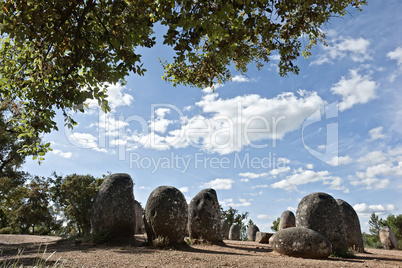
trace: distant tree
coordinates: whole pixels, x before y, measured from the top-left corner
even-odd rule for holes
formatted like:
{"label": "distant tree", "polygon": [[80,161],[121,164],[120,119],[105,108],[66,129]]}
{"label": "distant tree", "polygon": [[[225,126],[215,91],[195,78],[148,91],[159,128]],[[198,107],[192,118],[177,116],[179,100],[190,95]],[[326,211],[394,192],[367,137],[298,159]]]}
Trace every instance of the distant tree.
{"label": "distant tree", "polygon": [[[55,118],[57,109],[63,111],[67,125],[71,127],[76,124],[69,111],[84,111],[86,99],[96,99],[105,111],[111,110],[108,105],[106,83],[125,82],[124,78],[131,72],[142,75],[146,72],[137,49],[153,47],[156,43],[154,32],[155,25],[164,25],[167,30],[162,39],[163,44],[170,46],[177,52],[171,62],[161,61],[165,70],[164,79],[173,83],[195,86],[201,88],[230,80],[233,69],[245,73],[249,64],[254,63],[260,70],[276,52],[280,59],[278,66],[280,74],[298,73],[299,68],[294,64],[301,53],[308,57],[310,48],[317,43],[325,40],[325,34],[321,29],[333,16],[344,16],[350,4],[359,10],[366,0],[293,1],[257,0],[246,1],[208,0],[189,1],[153,0],[130,1],[126,0],[103,1],[97,0],[78,1],[62,0],[54,1],[38,0],[0,1],[0,100],[23,101],[22,116],[12,118],[24,136],[36,137],[57,129]],[[45,148],[36,143],[24,148],[26,153],[44,152]]]}
{"label": "distant tree", "polygon": [[369,232],[373,235],[374,235],[378,236],[379,234],[380,229],[385,225],[384,221],[380,218],[373,212],[370,217],[369,222]]}
{"label": "distant tree", "polygon": [[68,225],[72,225],[76,227],[79,235],[88,235],[91,227],[90,222],[90,216],[94,197],[105,178],[98,179],[90,175],[81,175],[73,174],[65,177],[54,175],[55,179],[52,179],[52,198],[58,208],[64,215]]}
{"label": "distant tree", "polygon": [[[246,233],[246,225],[244,222],[247,218],[249,213],[248,212],[240,213],[237,209],[233,209],[230,205],[228,210],[223,210],[222,206],[220,207],[221,211],[221,218],[227,221],[229,225],[230,226],[236,223],[240,226],[241,233],[240,238],[241,240],[245,240],[247,236]],[[252,222],[250,219],[249,223]]]}
{"label": "distant tree", "polygon": [[44,179],[36,176],[31,179],[25,191],[26,195],[22,204],[18,208],[15,212],[16,216],[16,222],[19,226],[23,234],[24,233],[30,233],[34,234],[38,233],[37,231],[41,230],[40,234],[50,234],[53,218],[50,209],[50,204],[49,183]]}
{"label": "distant tree", "polygon": [[278,217],[275,221],[274,219],[272,226],[270,227],[272,231],[276,232],[279,231],[280,217]]}

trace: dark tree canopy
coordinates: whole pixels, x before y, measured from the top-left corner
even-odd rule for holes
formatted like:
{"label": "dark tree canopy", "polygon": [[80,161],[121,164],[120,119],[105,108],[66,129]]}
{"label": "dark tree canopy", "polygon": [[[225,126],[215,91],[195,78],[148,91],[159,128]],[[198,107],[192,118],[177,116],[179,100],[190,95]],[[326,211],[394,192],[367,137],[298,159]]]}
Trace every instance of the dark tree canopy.
{"label": "dark tree canopy", "polygon": [[[164,79],[173,83],[194,86],[201,88],[230,80],[232,76],[230,69],[233,65],[239,72],[246,72],[249,64],[254,62],[259,69],[276,53],[280,54],[279,74],[298,73],[299,69],[294,63],[302,51],[308,56],[311,46],[326,39],[321,27],[332,17],[346,15],[346,9],[351,5],[359,10],[366,0],[202,0],[195,1],[169,0],[25,0],[1,0],[0,8],[0,101],[22,102],[22,115],[17,118],[10,115],[10,119],[17,124],[21,136],[35,136],[57,129],[54,119],[56,110],[60,109],[64,112],[66,124],[71,128],[75,123],[68,112],[77,110],[84,111],[84,100],[95,99],[105,111],[109,110],[105,83],[124,82],[124,78],[131,73],[142,75],[146,71],[141,62],[141,55],[136,52],[139,47],[149,48],[155,45],[153,26],[158,23],[168,27],[162,43],[172,47],[177,53],[171,62],[161,61],[165,69]],[[23,149],[27,154],[39,146],[35,144]]]}

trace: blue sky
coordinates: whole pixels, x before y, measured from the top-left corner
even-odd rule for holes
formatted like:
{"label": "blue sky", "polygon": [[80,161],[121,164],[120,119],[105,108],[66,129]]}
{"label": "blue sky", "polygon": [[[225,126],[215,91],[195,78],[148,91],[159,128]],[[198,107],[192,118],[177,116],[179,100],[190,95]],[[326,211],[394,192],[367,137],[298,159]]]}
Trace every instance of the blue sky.
{"label": "blue sky", "polygon": [[126,86],[110,85],[109,100],[112,111],[105,116],[92,101],[86,113],[73,115],[79,123],[75,130],[64,129],[62,115],[58,115],[59,131],[46,135],[44,139],[51,142],[53,150],[41,165],[29,158],[23,168],[32,174],[48,176],[54,171],[64,176],[74,173],[97,175],[121,172],[131,174],[135,184],[134,191],[136,199],[144,206],[151,191],[160,185],[170,185],[180,189],[189,201],[203,188],[211,187],[217,190],[219,202],[225,209],[231,206],[242,212],[248,211],[252,220],[264,231],[269,231],[273,221],[287,208],[295,213],[299,200],[309,193],[320,191],[345,200],[358,212],[363,230],[367,232],[369,214],[375,212],[382,216],[402,213],[402,93],[402,18],[399,13],[402,8],[402,1],[372,1],[360,12],[350,9],[351,13],[342,18],[334,18],[322,29],[327,33],[328,48],[321,44],[313,48],[311,57],[307,60],[301,57],[297,62],[301,74],[282,77],[278,75],[276,55],[260,72],[252,65],[246,75],[237,74],[232,82],[215,86],[215,93],[208,88],[203,90],[181,86],[175,87],[161,80],[163,71],[158,58],[170,59],[174,53],[171,48],[162,46],[160,36],[164,33],[161,27],[156,27],[157,45],[151,49],[140,51],[146,71],[145,76],[129,75]]}

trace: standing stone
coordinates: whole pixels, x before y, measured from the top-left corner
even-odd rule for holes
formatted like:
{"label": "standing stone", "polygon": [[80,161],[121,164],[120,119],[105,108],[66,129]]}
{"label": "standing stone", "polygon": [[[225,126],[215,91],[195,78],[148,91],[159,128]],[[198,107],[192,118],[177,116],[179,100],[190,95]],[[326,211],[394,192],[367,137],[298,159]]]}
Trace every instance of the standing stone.
{"label": "standing stone", "polygon": [[272,236],[269,241],[270,245],[274,251],[278,252],[278,253],[294,257],[311,258],[324,258],[328,257],[331,253],[332,249],[330,241],[323,236],[319,233],[310,229],[302,227],[291,227],[279,231]]}
{"label": "standing stone", "polygon": [[260,243],[268,243],[268,242],[270,238],[274,234],[270,233],[262,232],[257,232],[256,235],[255,242]]}
{"label": "standing stone", "polygon": [[136,234],[140,234],[143,233],[143,210],[140,203],[136,200],[135,201],[134,207],[136,218],[136,225],[135,232]]}
{"label": "standing stone", "polygon": [[97,235],[102,235],[106,232],[109,232],[111,237],[110,240],[116,241],[129,239],[134,237],[136,222],[135,212],[133,208],[135,204],[134,199],[133,186],[133,182],[129,174],[122,173],[118,173],[110,176],[103,182],[94,199],[90,217],[91,221],[91,230],[94,237]]}
{"label": "standing stone", "polygon": [[234,224],[230,227],[229,234],[229,240],[240,240],[240,227],[237,223],[235,224]]}
{"label": "standing stone", "polygon": [[384,248],[385,249],[389,250],[398,248],[397,241],[392,230],[389,226],[385,226],[380,230],[379,234],[381,242]]}
{"label": "standing stone", "polygon": [[296,221],[294,213],[288,210],[286,210],[281,214],[279,226],[279,230],[285,229],[291,227],[295,227],[296,225]]}
{"label": "standing stone", "polygon": [[256,237],[256,233],[260,230],[259,229],[256,225],[250,225],[247,229],[247,237],[248,241],[255,241]]}
{"label": "standing stone", "polygon": [[229,235],[229,231],[230,227],[227,221],[225,220],[221,220],[221,235],[222,239],[228,239]]}
{"label": "standing stone", "polygon": [[299,203],[296,214],[296,227],[305,227],[313,230],[321,234],[331,242],[333,252],[336,253],[347,251],[348,247],[347,237],[346,234],[341,213],[338,204],[332,196],[325,193],[313,193],[304,197]]}
{"label": "standing stone", "polygon": [[352,206],[343,200],[339,199],[335,199],[338,204],[342,215],[344,226],[346,232],[348,243],[348,247],[353,249],[359,252],[364,252],[363,238],[361,231],[360,222],[357,214]]}
{"label": "standing stone", "polygon": [[169,186],[161,186],[152,191],[147,201],[145,209],[145,225],[149,244],[152,244],[154,239],[159,238],[168,239],[169,244],[179,244],[184,242],[184,240],[186,229],[188,213],[188,206],[184,195],[176,188]]}
{"label": "standing stone", "polygon": [[190,238],[201,238],[213,242],[221,241],[221,217],[220,208],[216,192],[214,189],[209,188],[201,191],[192,199],[189,205],[188,223],[188,227],[189,233]]}

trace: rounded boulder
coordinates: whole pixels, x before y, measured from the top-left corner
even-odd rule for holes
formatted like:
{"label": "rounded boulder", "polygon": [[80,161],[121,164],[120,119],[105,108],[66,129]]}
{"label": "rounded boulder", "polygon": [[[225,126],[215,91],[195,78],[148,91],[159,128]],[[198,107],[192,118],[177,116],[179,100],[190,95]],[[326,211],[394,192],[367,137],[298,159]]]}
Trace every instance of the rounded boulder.
{"label": "rounded boulder", "polygon": [[145,207],[145,226],[149,243],[152,244],[156,238],[161,238],[168,239],[169,244],[178,244],[183,243],[186,231],[188,212],[188,206],[185,197],[179,190],[174,187],[168,186],[160,186],[151,192]]}
{"label": "rounded boulder", "polygon": [[294,213],[288,210],[285,210],[281,215],[279,225],[279,230],[285,229],[291,227],[295,227],[296,225],[296,219]]}
{"label": "rounded boulder", "polygon": [[229,240],[240,240],[240,234],[241,232],[240,227],[237,223],[232,225],[231,226],[229,232]]}
{"label": "rounded boulder", "polygon": [[220,208],[216,192],[214,189],[209,188],[201,191],[192,199],[189,205],[188,222],[188,227],[190,239],[191,238],[199,239],[200,238],[213,242],[221,241],[221,217]]}
{"label": "rounded boulder", "polygon": [[259,230],[259,228],[255,225],[252,225],[248,226],[246,233],[247,231],[247,237],[248,241],[255,241],[256,239],[256,234]]}
{"label": "rounded boulder", "polygon": [[136,222],[135,210],[133,209],[135,204],[133,189],[133,181],[129,174],[121,173],[117,173],[110,176],[104,181],[95,196],[92,207],[90,219],[91,221],[91,229],[93,236],[101,235],[105,232],[110,232],[110,240],[126,240],[134,237]]}
{"label": "rounded boulder", "polygon": [[281,254],[294,257],[309,258],[315,259],[328,257],[332,251],[332,247],[330,241],[323,236],[319,233],[313,230],[307,228],[301,227],[291,227],[279,231],[270,238],[269,243],[273,250]]}
{"label": "rounded boulder", "polygon": [[359,252],[364,252],[363,239],[361,229],[360,222],[357,214],[353,207],[345,201],[341,199],[336,199],[340,209],[347,238],[348,243],[348,247],[353,249]]}
{"label": "rounded boulder", "polygon": [[296,227],[304,227],[315,231],[321,234],[330,241],[332,245],[332,249],[334,253],[340,252],[344,252],[348,250],[348,245],[347,238],[343,222],[343,218],[340,211],[338,204],[332,196],[328,194],[319,192],[320,193],[313,193],[306,196],[301,200],[298,206],[296,214]]}
{"label": "rounded boulder", "polygon": [[141,205],[136,199],[135,202],[134,207],[136,218],[136,225],[135,232],[136,234],[140,234],[143,233],[143,210]]}
{"label": "rounded boulder", "polygon": [[229,231],[230,227],[227,221],[225,220],[221,220],[221,235],[222,239],[228,239],[229,235]]}

